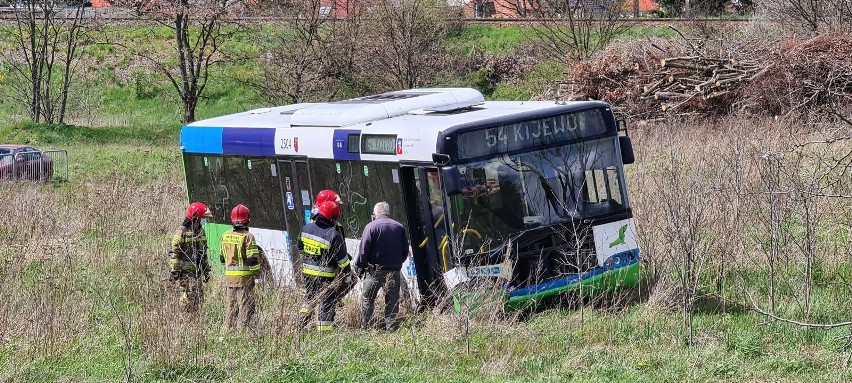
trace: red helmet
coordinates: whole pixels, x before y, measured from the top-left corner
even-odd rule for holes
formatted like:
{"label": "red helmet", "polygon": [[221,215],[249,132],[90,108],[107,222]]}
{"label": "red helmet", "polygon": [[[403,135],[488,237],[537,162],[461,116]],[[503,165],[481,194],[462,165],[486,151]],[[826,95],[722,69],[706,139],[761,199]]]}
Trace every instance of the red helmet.
{"label": "red helmet", "polygon": [[251,214],[249,209],[245,205],[239,204],[232,209],[231,215],[231,219],[232,223],[237,224],[247,224],[250,220]]}
{"label": "red helmet", "polygon": [[192,202],[187,209],[186,218],[196,221],[200,221],[202,217],[203,218],[208,218],[212,217],[212,213],[208,207],[204,203],[198,202]]}
{"label": "red helmet", "polygon": [[321,190],[317,195],[315,204],[318,206],[322,205],[325,201],[331,201],[338,202],[339,197],[338,194],[331,190]]}
{"label": "red helmet", "polygon": [[338,204],[332,200],[328,200],[319,205],[317,213],[318,214],[330,220],[335,220],[339,218],[340,212]]}

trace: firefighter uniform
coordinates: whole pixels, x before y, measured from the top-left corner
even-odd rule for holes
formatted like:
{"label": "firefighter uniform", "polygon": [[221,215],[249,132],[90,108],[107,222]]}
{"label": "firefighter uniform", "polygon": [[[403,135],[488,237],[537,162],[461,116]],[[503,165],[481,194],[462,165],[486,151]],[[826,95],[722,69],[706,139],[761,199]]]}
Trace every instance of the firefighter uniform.
{"label": "firefighter uniform", "polygon": [[299,311],[301,328],[307,326],[318,304],[319,306],[317,317],[317,331],[334,330],[334,319],[337,303],[337,295],[331,284],[341,269],[345,274],[350,272],[350,259],[343,238],[335,228],[334,221],[339,215],[335,202],[328,201],[329,204],[334,204],[335,214],[329,214],[321,208],[314,221],[305,226],[300,235],[298,246],[303,262],[303,273],[305,284],[305,292],[302,305]]}
{"label": "firefighter uniform", "polygon": [[[339,273],[335,281],[333,281],[332,287],[333,293],[337,298],[338,307],[343,305],[342,299],[354,289],[357,283],[357,279],[354,272]],[[335,221],[334,224],[335,229],[345,241],[345,233],[343,225],[339,221]],[[310,222],[315,222],[317,215],[316,211],[312,214]]]}
{"label": "firefighter uniform", "polygon": [[261,259],[259,250],[254,237],[245,226],[235,226],[234,229],[223,234],[220,249],[220,259],[225,267],[225,315],[223,331],[241,330],[248,327],[256,310],[256,299],[254,291],[255,279],[261,272]]}
{"label": "firefighter uniform", "polygon": [[180,306],[183,311],[193,313],[198,311],[204,299],[203,283],[209,278],[210,266],[207,256],[207,239],[204,231],[200,223],[187,219],[181,227],[172,235],[170,256],[171,278],[177,282],[180,293]]}

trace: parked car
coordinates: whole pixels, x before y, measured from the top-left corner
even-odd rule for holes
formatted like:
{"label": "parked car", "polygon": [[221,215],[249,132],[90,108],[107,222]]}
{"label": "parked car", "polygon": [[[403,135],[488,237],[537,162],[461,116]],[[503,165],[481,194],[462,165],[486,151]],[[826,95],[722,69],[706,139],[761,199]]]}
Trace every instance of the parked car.
{"label": "parked car", "polygon": [[53,176],[53,161],[48,155],[31,146],[19,145],[0,145],[0,179],[21,179],[45,181],[50,180]]}

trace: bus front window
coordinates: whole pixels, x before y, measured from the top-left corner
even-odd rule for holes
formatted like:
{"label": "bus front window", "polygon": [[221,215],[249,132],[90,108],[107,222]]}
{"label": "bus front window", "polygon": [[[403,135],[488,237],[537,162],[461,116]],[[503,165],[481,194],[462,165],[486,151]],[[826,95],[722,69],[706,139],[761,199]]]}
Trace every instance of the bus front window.
{"label": "bus front window", "polygon": [[623,192],[619,180],[620,165],[616,163],[615,137],[575,144],[556,146],[540,150],[508,155],[499,155],[487,160],[457,166],[465,186],[460,195],[452,196],[449,201],[456,233],[463,228],[473,229],[489,240],[491,248],[501,245],[504,239],[518,232],[543,226],[570,222],[575,219],[596,217],[624,211]]}

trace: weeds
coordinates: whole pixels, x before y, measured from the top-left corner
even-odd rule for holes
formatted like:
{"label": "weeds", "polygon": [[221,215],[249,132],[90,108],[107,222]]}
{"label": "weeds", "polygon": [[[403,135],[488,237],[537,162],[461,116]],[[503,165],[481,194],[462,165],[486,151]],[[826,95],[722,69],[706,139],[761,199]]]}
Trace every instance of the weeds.
{"label": "weeds", "polygon": [[[849,141],[835,141],[830,147],[798,144],[820,140],[823,133],[792,129],[793,120],[729,120],[703,123],[692,121],[646,127],[632,131],[639,161],[627,173],[644,265],[641,288],[592,298],[566,299],[561,306],[506,315],[499,305],[468,306],[457,313],[407,313],[400,332],[358,331],[358,303],[348,299],[338,313],[336,334],[298,333],[295,326],[300,292],[263,286],[258,289],[259,307],[256,331],[218,340],[222,321],[223,293],[218,274],[206,287],[206,300],[200,315],[188,318],[176,310],[176,293],[165,279],[167,238],[184,208],[182,178],[174,152],[152,147],[152,156],[131,156],[137,143],[77,143],[71,183],[58,186],[24,183],[0,184],[0,256],[11,261],[0,264],[0,360],[0,381],[108,381],[131,380],[174,381],[461,381],[746,380],[789,380],[848,381],[852,376],[844,366],[845,355],[834,352],[848,342],[849,329],[807,330],[791,325],[767,323],[766,318],[749,311],[745,290],[764,308],[768,301],[767,251],[777,245],[776,316],[840,323],[849,317],[847,244],[850,234],[849,205],[826,196],[848,193],[848,179],[821,164],[835,163],[849,153]],[[770,205],[761,172],[766,151],[792,153],[781,157],[772,190],[800,190],[808,193],[776,194],[784,199]],[[695,249],[690,279],[680,270],[689,249]],[[686,213],[703,209],[705,215],[688,222]],[[682,346],[688,325],[692,327],[691,347]],[[691,315],[691,325],[684,322],[684,306]],[[773,225],[768,218],[772,206],[777,209]],[[820,199],[804,206],[806,196]],[[112,157],[108,167],[98,161]],[[771,242],[772,229],[780,234]]]}

